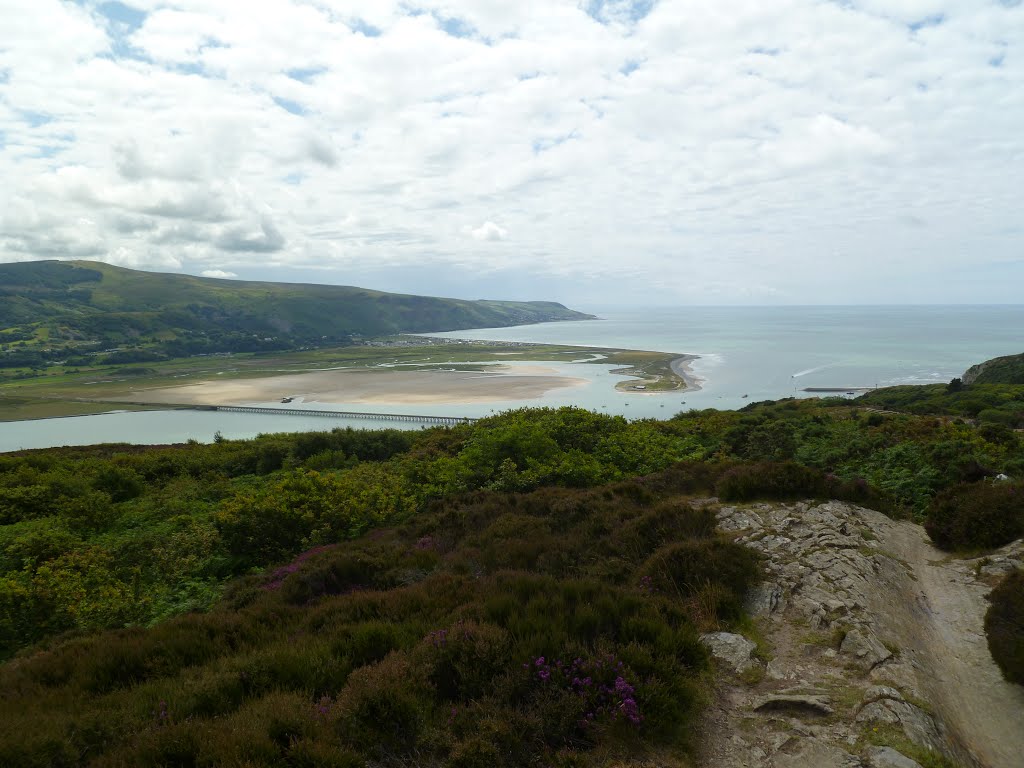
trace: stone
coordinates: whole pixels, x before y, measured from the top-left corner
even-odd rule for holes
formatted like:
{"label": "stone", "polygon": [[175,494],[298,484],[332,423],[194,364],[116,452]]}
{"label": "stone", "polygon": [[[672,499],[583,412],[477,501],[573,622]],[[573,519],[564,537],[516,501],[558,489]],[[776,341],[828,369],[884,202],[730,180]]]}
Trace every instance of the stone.
{"label": "stone", "polygon": [[741,511],[731,507],[723,507],[718,514],[719,528],[724,531],[760,530],[763,526],[763,522],[757,515],[751,512]]}
{"label": "stone", "polygon": [[701,643],[707,647],[715,659],[721,662],[738,674],[756,666],[755,662],[752,657],[757,645],[738,634],[720,632],[704,634],[700,636]]}
{"label": "stone", "polygon": [[855,664],[865,671],[870,671],[883,662],[891,658],[892,654],[874,635],[870,630],[851,629],[845,636],[840,647],[840,653],[851,657]]}
{"label": "stone", "polygon": [[923,695],[918,687],[917,678],[912,667],[908,664],[894,661],[875,668],[869,675],[871,681],[881,686],[896,688],[917,699],[922,699]]}
{"label": "stone", "polygon": [[981,567],[980,570],[981,575],[988,577],[1001,576],[1014,572],[1018,569],[1019,564],[1009,559],[1001,558]]}
{"label": "stone", "polygon": [[785,606],[782,589],[779,584],[767,582],[754,586],[748,593],[745,604],[746,611],[753,617],[765,617],[784,610]]}
{"label": "stone", "polygon": [[919,763],[907,757],[901,753],[890,747],[872,747],[866,754],[867,761],[869,768],[923,768]]}
{"label": "stone", "polygon": [[822,696],[786,695],[775,695],[761,698],[753,709],[758,712],[781,712],[795,716],[810,715],[822,717],[832,715],[834,711],[827,698]]}
{"label": "stone", "polygon": [[867,689],[862,700],[862,706],[881,700],[886,699],[897,701],[905,701],[905,698],[901,692],[893,687],[881,685],[876,685]]}
{"label": "stone", "polygon": [[772,764],[775,768],[853,768],[860,765],[860,760],[849,753],[839,748],[818,740],[802,738],[796,741],[795,745],[787,747],[774,756]]}
{"label": "stone", "polygon": [[941,752],[943,748],[943,739],[932,717],[919,708],[905,701],[883,698],[869,703],[862,707],[856,718],[857,723],[883,723],[899,727],[910,741],[918,745]]}

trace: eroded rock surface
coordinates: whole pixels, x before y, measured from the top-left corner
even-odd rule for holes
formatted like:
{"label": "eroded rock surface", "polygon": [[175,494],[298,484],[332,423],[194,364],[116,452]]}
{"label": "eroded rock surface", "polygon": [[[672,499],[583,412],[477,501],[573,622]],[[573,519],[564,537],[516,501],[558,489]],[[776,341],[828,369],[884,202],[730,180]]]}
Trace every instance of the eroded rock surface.
{"label": "eroded rock surface", "polygon": [[[988,652],[983,632],[984,598],[997,577],[1024,562],[1024,541],[976,560],[955,561],[931,547],[921,527],[841,502],[819,504],[762,504],[720,507],[719,529],[734,535],[737,541],[764,554],[768,580],[748,594],[747,610],[757,618],[772,653],[759,682],[747,675],[722,685],[718,705],[708,714],[703,765],[757,768],[856,766],[875,768],[914,768],[925,755],[941,755],[948,765],[1019,768],[1024,762],[1024,689],[1003,681]],[[748,672],[754,662],[734,636],[728,644],[738,652],[725,662],[738,672]]]}
{"label": "eroded rock surface", "polygon": [[722,632],[705,634],[700,637],[701,642],[708,648],[713,657],[737,673],[741,673],[755,666],[753,655],[756,649],[756,644],[740,635]]}

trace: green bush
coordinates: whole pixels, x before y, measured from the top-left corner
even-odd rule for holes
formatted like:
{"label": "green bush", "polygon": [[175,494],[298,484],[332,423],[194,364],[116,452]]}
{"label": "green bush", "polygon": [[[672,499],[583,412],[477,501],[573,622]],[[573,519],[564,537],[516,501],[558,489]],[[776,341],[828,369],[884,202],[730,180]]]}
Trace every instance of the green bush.
{"label": "green bush", "polygon": [[962,484],[937,495],[928,507],[925,528],[932,540],[938,547],[948,550],[968,550],[993,548],[1005,545],[1024,534],[1024,486],[1016,483],[984,481],[970,484]]}
{"label": "green bush", "polygon": [[1018,571],[1008,575],[993,591],[989,598],[991,605],[985,617],[985,626],[989,647],[993,657],[1007,680],[1024,686],[1024,571]]}

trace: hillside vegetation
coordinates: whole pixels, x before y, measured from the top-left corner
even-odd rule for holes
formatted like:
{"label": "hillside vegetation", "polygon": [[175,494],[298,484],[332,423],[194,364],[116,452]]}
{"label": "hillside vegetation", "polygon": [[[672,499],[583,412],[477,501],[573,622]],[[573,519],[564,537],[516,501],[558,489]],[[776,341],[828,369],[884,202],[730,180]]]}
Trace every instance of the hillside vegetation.
{"label": "hillside vegetation", "polygon": [[971,367],[963,376],[963,383],[968,384],[1012,384],[1017,385],[1024,384],[1024,353],[996,358]]}
{"label": "hillside vegetation", "polygon": [[965,418],[989,425],[993,428],[1004,427],[1012,429],[1024,429],[1024,386],[1009,384],[995,384],[977,383],[966,385],[955,379],[952,383],[918,386],[908,385],[884,388],[869,392],[856,399],[857,404],[882,409],[923,415],[927,414]]}
{"label": "hillside vegetation", "polygon": [[693,411],[666,421],[636,421],[574,409],[513,411],[466,426],[413,433],[346,430],[168,447],[107,446],[36,451],[0,456],[0,653],[11,659],[0,671],[0,764],[16,765],[215,765],[309,765],[598,766],[622,757],[688,751],[713,672],[697,639],[701,631],[744,626],[741,597],[761,571],[754,556],[715,532],[715,508],[698,499],[714,495],[724,502],[769,499],[836,498],[931,522],[947,549],[980,545],[959,517],[985,511],[983,546],[997,546],[1023,529],[1022,485],[990,480],[993,474],[1024,475],[1024,445],[1016,432],[926,416],[867,413],[841,399],[753,404],[743,412]]}
{"label": "hillside vegetation", "polygon": [[348,343],[352,337],[489,327],[592,318],[553,302],[471,301],[385,293],[353,287],[236,281],[134,271],[101,263],[45,261],[0,265],[0,368],[29,368],[60,360],[89,365],[92,354],[106,352],[106,362],[117,364],[148,361],[206,353],[266,351]]}

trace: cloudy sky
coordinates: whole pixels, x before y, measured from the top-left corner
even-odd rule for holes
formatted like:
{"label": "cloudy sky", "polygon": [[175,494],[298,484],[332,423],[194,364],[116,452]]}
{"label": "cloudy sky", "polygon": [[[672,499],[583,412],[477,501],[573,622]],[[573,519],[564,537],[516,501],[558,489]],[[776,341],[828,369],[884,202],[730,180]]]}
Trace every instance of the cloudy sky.
{"label": "cloudy sky", "polygon": [[137,268],[216,276],[335,283],[465,297],[548,298],[585,306],[621,303],[1019,303],[1024,289],[1024,6],[1020,0],[515,0],[127,0],[123,2],[0,0],[0,261],[82,257]]}

